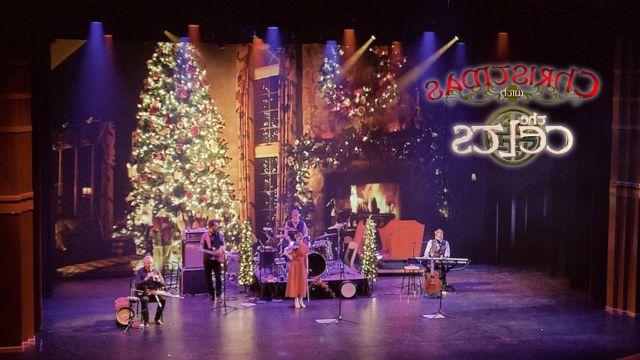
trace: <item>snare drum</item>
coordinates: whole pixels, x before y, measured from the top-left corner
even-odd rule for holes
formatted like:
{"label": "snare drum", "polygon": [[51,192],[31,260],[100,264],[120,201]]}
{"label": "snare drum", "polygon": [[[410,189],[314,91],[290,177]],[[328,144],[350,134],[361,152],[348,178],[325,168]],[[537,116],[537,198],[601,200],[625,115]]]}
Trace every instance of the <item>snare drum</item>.
{"label": "snare drum", "polygon": [[114,301],[115,314],[116,324],[120,326],[127,326],[131,320],[135,319],[135,312],[131,303],[132,299],[138,300],[138,298],[124,297],[120,297]]}

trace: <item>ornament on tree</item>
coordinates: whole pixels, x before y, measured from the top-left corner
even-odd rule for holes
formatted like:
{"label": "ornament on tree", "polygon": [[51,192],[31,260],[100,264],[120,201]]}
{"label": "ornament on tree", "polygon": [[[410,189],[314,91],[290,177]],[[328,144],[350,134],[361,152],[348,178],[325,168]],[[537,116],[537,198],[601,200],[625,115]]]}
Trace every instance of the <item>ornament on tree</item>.
{"label": "ornament on tree", "polygon": [[193,136],[197,136],[200,132],[200,127],[196,125],[195,125],[191,127],[191,133]]}
{"label": "ornament on tree", "polygon": [[[149,170],[150,170],[155,173],[160,174],[164,172],[164,170],[163,166],[157,163],[153,163],[149,165]],[[144,181],[148,180],[144,178],[147,176],[143,176],[143,181]]]}
{"label": "ornament on tree", "polygon": [[190,97],[190,93],[188,88],[186,87],[188,86],[181,85],[176,88],[176,93],[179,99],[184,100],[188,99]]}

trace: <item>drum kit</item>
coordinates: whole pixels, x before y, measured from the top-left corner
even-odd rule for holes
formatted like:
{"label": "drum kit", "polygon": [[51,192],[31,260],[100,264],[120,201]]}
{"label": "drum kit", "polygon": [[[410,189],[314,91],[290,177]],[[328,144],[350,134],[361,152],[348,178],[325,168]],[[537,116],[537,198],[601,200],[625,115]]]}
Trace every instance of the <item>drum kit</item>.
{"label": "drum kit", "polygon": [[[278,228],[274,231],[271,227],[264,227],[263,231],[268,239],[264,242],[260,242],[257,256],[253,259],[256,261],[261,273],[263,270],[267,270],[278,277],[283,281],[287,276],[286,258],[284,256],[285,249],[291,244],[292,240],[287,233],[292,229],[285,227]],[[329,262],[340,259],[337,253],[338,247],[334,248],[334,242],[337,242],[338,233],[326,233],[313,239],[309,246],[310,250],[308,256],[309,277],[317,277],[321,276],[327,272],[329,268]],[[326,229],[335,230],[342,228],[345,224],[339,223]],[[304,236],[302,241],[309,244],[309,236]]]}

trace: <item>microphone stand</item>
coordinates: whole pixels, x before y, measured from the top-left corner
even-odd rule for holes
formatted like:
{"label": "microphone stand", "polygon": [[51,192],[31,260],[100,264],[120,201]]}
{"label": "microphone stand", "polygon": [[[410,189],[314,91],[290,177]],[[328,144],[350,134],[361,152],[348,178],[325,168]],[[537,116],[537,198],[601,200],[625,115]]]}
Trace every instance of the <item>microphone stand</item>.
{"label": "microphone stand", "polygon": [[222,290],[223,297],[222,295],[223,300],[222,304],[218,305],[216,305],[211,309],[224,308],[225,312],[225,316],[226,315],[230,312],[227,311],[228,308],[232,309],[231,311],[237,310],[239,308],[238,307],[227,305],[226,300],[226,266],[227,268],[226,261],[227,263],[226,257],[225,255],[225,260],[221,263],[222,269],[222,282],[223,292]]}
{"label": "microphone stand", "polygon": [[338,314],[336,318],[316,319],[315,322],[321,324],[331,324],[345,322],[353,324],[357,322],[349,320],[343,318],[342,311],[342,296],[340,293],[340,288],[342,284],[344,277],[344,266],[345,266],[343,258],[344,254],[344,241],[340,243],[340,231],[345,225],[343,224],[338,227],[338,240],[340,244],[340,254],[339,260],[340,268],[340,285],[338,293],[339,300],[338,303]]}

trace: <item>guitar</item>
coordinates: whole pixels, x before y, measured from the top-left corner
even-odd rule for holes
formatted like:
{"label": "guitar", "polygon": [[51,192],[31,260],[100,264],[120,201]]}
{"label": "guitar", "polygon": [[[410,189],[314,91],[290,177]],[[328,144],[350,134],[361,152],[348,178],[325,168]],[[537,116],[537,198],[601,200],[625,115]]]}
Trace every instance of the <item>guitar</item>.
{"label": "guitar", "polygon": [[200,251],[209,255],[210,255],[210,259],[213,260],[220,262],[224,262],[225,260],[225,251],[222,245],[217,249],[210,250],[202,249],[201,247]]}
{"label": "guitar", "polygon": [[432,255],[431,258],[430,271],[425,276],[424,289],[428,294],[432,294],[440,292],[442,288],[442,282],[439,277],[439,273],[435,271],[434,266],[434,259]]}

